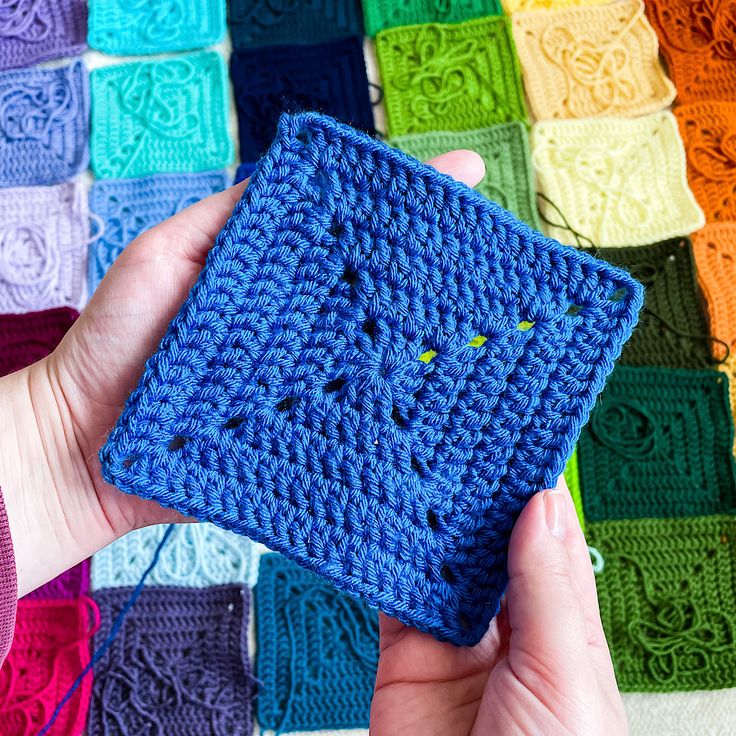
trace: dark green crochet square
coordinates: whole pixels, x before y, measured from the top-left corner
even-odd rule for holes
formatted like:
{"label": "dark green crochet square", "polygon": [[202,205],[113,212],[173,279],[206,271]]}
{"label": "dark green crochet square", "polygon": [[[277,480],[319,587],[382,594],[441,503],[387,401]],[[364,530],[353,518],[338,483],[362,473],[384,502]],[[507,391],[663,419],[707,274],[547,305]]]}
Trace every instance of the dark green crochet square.
{"label": "dark green crochet square", "polygon": [[589,520],[659,517],[699,516],[732,511],[736,508],[736,484],[732,452],[733,430],[726,375],[714,370],[699,371],[619,366],[612,375],[579,440],[579,469],[585,516]]}
{"label": "dark green crochet square", "polygon": [[602,248],[598,254],[613,264],[625,267],[646,287],[645,308],[641,314],[639,323],[631,339],[624,348],[621,358],[623,364],[697,369],[712,366],[709,335],[697,282],[691,241],[687,238],[680,238],[645,246]]}
{"label": "dark green crochet square", "polygon": [[728,515],[685,519],[644,519],[633,521],[613,521],[588,524],[588,543],[599,551],[603,559],[603,570],[596,577],[601,616],[611,652],[619,687],[623,691],[665,691],[716,689],[736,686],[736,557],[734,547],[736,540],[736,520]]}

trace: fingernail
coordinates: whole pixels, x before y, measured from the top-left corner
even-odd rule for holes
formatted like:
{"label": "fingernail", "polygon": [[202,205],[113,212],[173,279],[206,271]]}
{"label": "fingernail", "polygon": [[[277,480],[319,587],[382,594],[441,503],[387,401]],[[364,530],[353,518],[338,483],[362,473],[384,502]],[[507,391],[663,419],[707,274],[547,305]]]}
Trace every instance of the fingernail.
{"label": "fingernail", "polygon": [[546,490],[544,494],[545,517],[547,526],[552,535],[561,539],[565,537],[566,515],[566,505],[563,493],[558,490]]}

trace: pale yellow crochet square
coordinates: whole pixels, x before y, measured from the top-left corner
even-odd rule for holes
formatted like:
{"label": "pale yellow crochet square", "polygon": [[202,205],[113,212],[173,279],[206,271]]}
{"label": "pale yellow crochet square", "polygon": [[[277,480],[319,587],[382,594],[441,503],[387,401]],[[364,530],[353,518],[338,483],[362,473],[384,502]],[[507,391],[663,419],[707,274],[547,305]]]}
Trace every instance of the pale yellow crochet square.
{"label": "pale yellow crochet square", "polygon": [[611,0],[502,0],[503,8],[507,15],[518,12],[537,10],[549,10],[579,6],[585,6],[605,4]]}
{"label": "pale yellow crochet square", "polygon": [[658,111],[670,105],[676,93],[659,60],[657,35],[646,18],[643,0],[624,0],[609,5],[515,14],[512,19],[513,33],[523,73],[527,95],[534,115],[538,119],[557,119],[602,116],[636,116]]}
{"label": "pale yellow crochet square", "polygon": [[[729,383],[729,394],[732,417],[736,426],[736,355],[729,355],[723,363],[718,366],[721,371],[725,374]],[[734,454],[736,454],[736,431],[734,437]]]}
{"label": "pale yellow crochet square", "polygon": [[544,227],[549,235],[564,243],[574,245],[578,239],[568,226],[599,246],[624,246],[649,244],[695,231],[704,225],[705,218],[687,183],[685,154],[675,118],[668,110],[633,119],[600,118],[540,122],[533,127],[531,136],[532,158],[541,191],[554,205],[541,201],[540,211],[546,219],[555,224]]}

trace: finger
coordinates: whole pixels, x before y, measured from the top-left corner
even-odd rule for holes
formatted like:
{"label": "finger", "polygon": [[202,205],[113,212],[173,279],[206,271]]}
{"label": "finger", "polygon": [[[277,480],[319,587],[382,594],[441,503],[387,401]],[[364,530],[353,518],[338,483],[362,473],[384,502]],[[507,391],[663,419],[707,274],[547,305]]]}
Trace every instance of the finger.
{"label": "finger", "polygon": [[426,163],[443,173],[470,187],[476,186],[485,176],[485,164],[480,155],[471,150],[457,150],[443,154],[432,159]]}

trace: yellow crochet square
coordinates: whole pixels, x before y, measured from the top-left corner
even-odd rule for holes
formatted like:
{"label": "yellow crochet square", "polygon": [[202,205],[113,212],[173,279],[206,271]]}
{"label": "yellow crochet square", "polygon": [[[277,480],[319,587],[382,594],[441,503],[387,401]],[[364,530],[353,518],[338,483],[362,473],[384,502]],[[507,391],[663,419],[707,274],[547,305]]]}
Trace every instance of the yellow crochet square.
{"label": "yellow crochet square", "polygon": [[624,0],[609,5],[515,14],[512,21],[513,31],[529,101],[535,117],[539,119],[555,119],[603,116],[636,116],[654,112],[670,105],[675,96],[675,87],[667,77],[659,60],[657,35],[646,18],[643,0]]}
{"label": "yellow crochet square", "polygon": [[547,202],[540,203],[543,217],[556,224],[545,227],[550,236],[570,245],[576,244],[576,237],[561,220],[561,215],[566,218],[570,227],[600,246],[624,246],[650,244],[695,231],[704,225],[705,218],[687,183],[685,154],[675,118],[670,112],[665,111],[634,119],[605,118],[540,122],[534,126],[531,134],[532,158],[541,190],[560,212]]}
{"label": "yellow crochet square", "polygon": [[[729,393],[730,405],[735,427],[736,425],[736,355],[730,355],[723,363],[719,365],[719,369],[725,374],[729,383]],[[736,434],[735,432],[733,452],[736,454]]]}
{"label": "yellow crochet square", "polygon": [[507,15],[511,15],[512,13],[539,10],[551,10],[576,6],[587,6],[605,4],[611,0],[502,0],[502,6]]}

